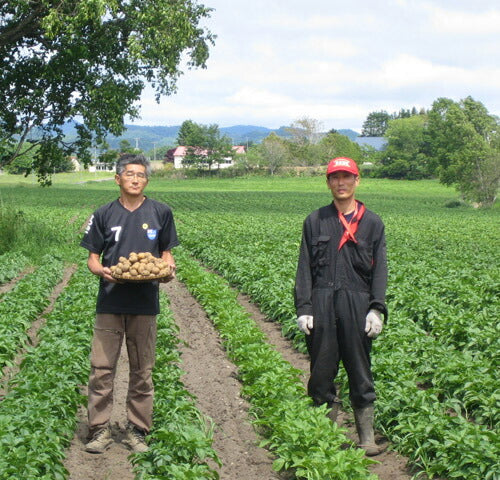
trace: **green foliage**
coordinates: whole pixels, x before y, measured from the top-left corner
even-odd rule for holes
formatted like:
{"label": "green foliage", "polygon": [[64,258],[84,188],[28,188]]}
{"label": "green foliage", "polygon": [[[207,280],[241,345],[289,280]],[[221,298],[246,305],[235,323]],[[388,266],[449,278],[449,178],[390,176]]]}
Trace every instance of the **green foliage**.
{"label": "green foliage", "polygon": [[3,284],[9,281],[18,275],[27,264],[28,260],[25,256],[15,253],[7,253],[0,255],[0,284]]}
{"label": "green foliage", "polygon": [[182,123],[177,140],[179,144],[187,148],[185,156],[183,160],[183,165],[194,167],[201,169],[207,168],[211,170],[212,166],[221,164],[233,157],[232,145],[229,137],[221,135],[218,125],[214,124],[210,125],[202,125],[188,120]]}
{"label": "green foliage", "polygon": [[25,222],[23,211],[9,210],[3,205],[0,205],[0,254],[3,254],[12,249],[20,235],[19,233]]}
{"label": "green foliage", "polygon": [[321,140],[320,144],[323,150],[321,160],[321,164],[326,164],[328,160],[337,157],[348,157],[353,159],[360,164],[363,158],[363,154],[360,146],[351,140],[347,136],[336,133],[330,133]]}
{"label": "green foliage", "polygon": [[10,163],[6,165],[5,172],[12,174],[29,174],[32,168],[33,164],[33,158],[32,154],[28,153],[23,153],[18,156]]}
{"label": "green foliage", "polygon": [[57,258],[46,256],[42,261],[42,266],[33,273],[28,275],[18,282],[14,288],[3,297],[0,306],[0,370],[10,363],[16,352],[27,339],[27,331],[30,325],[48,304],[50,293],[56,284],[61,280],[63,267],[63,263]]}
{"label": "green foliage", "polygon": [[282,139],[272,132],[270,135],[263,140],[258,150],[260,154],[259,166],[266,168],[271,175],[275,174],[279,169],[289,162],[292,155],[297,154],[297,151],[293,147],[288,141]]}
{"label": "green foliage", "polygon": [[66,479],[68,473],[62,463],[76,425],[77,406],[85,400],[79,392],[79,386],[87,381],[89,372],[90,336],[93,322],[97,282],[88,282],[87,270],[82,261],[81,267],[57,301],[54,309],[47,317],[47,323],[39,333],[40,342],[35,349],[30,349],[25,357],[19,373],[11,380],[8,392],[0,404],[0,478],[51,479]]}
{"label": "green foliage", "polygon": [[427,118],[422,115],[416,115],[405,118],[390,120],[385,135],[387,141],[387,145],[381,156],[380,166],[377,169],[377,175],[388,178],[415,180],[429,177],[427,162],[427,158],[425,154],[425,129]]}
{"label": "green foliage", "polygon": [[179,275],[203,306],[219,331],[228,354],[238,367],[240,378],[244,386],[243,393],[252,404],[251,412],[260,431],[267,439],[260,444],[269,448],[277,455],[273,467],[276,471],[293,470],[296,478],[319,480],[346,478],[362,480],[376,478],[365,469],[372,461],[365,458],[361,450],[353,448],[345,450],[340,447],[349,443],[342,430],[332,423],[326,416],[326,408],[313,408],[305,395],[304,388],[296,370],[291,367],[272,346],[267,343],[264,335],[236,299],[236,292],[230,289],[226,282],[216,275],[205,271],[182,250],[177,250],[176,257],[179,264]]}
{"label": "green foliage", "polygon": [[371,137],[377,137],[384,136],[390,119],[390,115],[385,111],[380,111],[376,112],[370,112],[367,117],[364,123],[363,123],[361,135]]}
{"label": "green foliage", "polygon": [[[35,153],[34,166],[44,183],[62,158],[74,152],[85,165],[90,161],[90,148],[95,142],[101,144],[108,132],[119,136],[124,129],[123,120],[125,116],[138,117],[137,103],[147,82],[152,85],[158,98],[175,92],[177,79],[181,74],[180,66],[182,55],[186,57],[188,67],[204,67],[208,56],[208,46],[213,43],[214,36],[198,24],[209,15],[211,10],[188,0],[173,2],[141,1],[139,9],[136,2],[116,2],[112,0],[96,0],[25,2],[10,0],[0,4],[0,16],[3,20],[0,30],[0,48],[1,68],[0,89],[3,93],[0,102],[0,143],[2,147],[13,141],[22,145],[33,131],[41,148]],[[76,118],[82,118],[84,123],[77,125],[77,139],[69,144],[63,142],[65,123]],[[14,160],[16,153],[5,162]]]}
{"label": "green foliage", "polygon": [[154,415],[153,428],[149,436],[150,448],[146,453],[133,455],[133,461],[138,478],[142,480],[164,478],[183,480],[204,478],[208,480],[219,478],[217,473],[206,464],[209,459],[220,465],[220,461],[212,447],[213,435],[213,427],[209,419],[205,418],[197,409],[192,396],[185,388],[180,378],[183,373],[179,367],[180,359],[178,348],[177,329],[166,300],[162,295],[161,300],[161,313],[157,318],[158,329],[156,350],[157,354],[153,377],[155,386]]}
{"label": "green foliage", "polygon": [[490,115],[482,103],[468,97],[457,103],[447,98],[441,98],[435,101],[428,115],[427,142],[432,163],[438,174],[441,182],[447,185],[455,185],[465,199],[475,202],[481,205],[492,205],[496,199],[500,178],[500,134],[498,118]]}
{"label": "green foliage", "polygon": [[[492,433],[500,418],[497,374],[500,346],[497,319],[500,315],[498,270],[490,267],[499,263],[497,212],[445,207],[452,198],[449,191],[430,181],[414,183],[364,179],[359,190],[359,197],[382,216],[386,224],[390,273],[388,296],[390,320],[380,338],[374,343],[373,364],[377,391],[378,427],[392,440],[395,448],[411,458],[412,463],[430,475],[461,479],[495,477],[497,470],[498,436]],[[310,211],[328,202],[327,194],[321,194],[322,178],[281,180],[255,179],[238,185],[215,182],[197,186],[201,190],[194,195],[179,185],[179,191],[169,193],[167,197],[179,220],[179,231],[182,245],[242,291],[250,295],[268,317],[280,322],[285,333],[301,351],[305,351],[304,336],[297,330],[292,294],[302,221]],[[345,375],[341,375],[343,393],[348,389]],[[467,447],[467,455],[458,446],[461,440]],[[229,309],[225,305],[216,311]]]}
{"label": "green foliage", "polygon": [[400,109],[400,111],[389,114],[384,110],[369,113],[362,127],[362,136],[371,137],[380,137],[385,135],[388,127],[391,120],[407,118],[417,115],[425,115],[425,110],[423,109],[418,112],[415,106],[410,109]]}
{"label": "green foliage", "polygon": [[[390,276],[388,295],[390,319],[372,351],[377,393],[377,427],[391,439],[395,449],[409,456],[412,463],[433,477],[494,480],[498,475],[498,435],[494,429],[499,421],[497,372],[499,347],[499,285],[498,262],[498,207],[480,211],[470,208],[446,208],[456,197],[452,190],[432,181],[413,182],[364,179],[358,190],[359,198],[381,215],[386,225]],[[331,201],[323,176],[294,178],[260,177],[231,179],[150,180],[149,196],[164,200],[173,207],[183,247],[223,275],[226,280],[248,294],[270,318],[281,322],[283,330],[303,350],[303,336],[296,328],[292,292],[302,221],[309,212]],[[77,388],[88,379],[88,358],[97,282],[90,280],[81,251],[80,268],[61,297],[41,334],[42,342],[29,353],[16,384],[0,405],[0,477],[24,478],[65,478],[61,460],[75,428],[76,406],[84,401]],[[281,449],[275,468],[297,467],[314,473],[314,466],[298,452],[325,446],[323,412],[304,413],[292,405],[308,404],[303,389],[296,395],[293,375],[251,328],[241,327],[249,322],[238,309],[234,293],[230,299],[220,293],[228,284],[216,279],[208,282],[193,275],[193,288],[206,289],[207,312],[237,338],[228,348],[244,360],[248,338],[256,344],[247,351],[252,364],[240,370],[248,382],[244,394],[257,398],[256,416],[270,449]],[[20,236],[16,244],[25,244],[27,258],[41,260],[40,250],[52,241],[59,243],[59,256],[74,259],[83,223],[94,208],[116,197],[116,187],[108,181],[72,185],[69,180],[57,180],[50,192],[35,185],[2,185],[2,200],[5,211],[21,211],[32,226],[32,241]],[[162,430],[164,420],[154,419],[158,432],[152,443],[166,439],[147,469],[153,468],[178,450],[168,442],[179,439],[179,458],[188,458],[192,447],[207,456],[206,433],[189,412],[185,438],[181,424]],[[177,373],[169,363],[167,344],[161,343],[166,356],[157,364],[159,377],[156,389],[158,415],[171,415],[170,387],[160,391]],[[173,464],[169,474],[184,478],[207,475],[204,464],[192,466]],[[4,278],[13,277],[26,264],[21,261],[8,269]],[[283,383],[286,399],[275,398],[276,382]],[[324,469],[340,458],[330,450]],[[267,375],[266,365],[279,365],[280,373]],[[0,257],[1,266],[6,266],[13,253]],[[179,274],[189,276],[187,267],[179,262]],[[345,398],[347,386],[342,373],[342,391]],[[330,447],[338,441],[327,437]]]}
{"label": "green foliage", "polygon": [[[32,259],[32,262],[38,263],[41,254],[51,251],[55,247],[61,248],[68,240],[69,230],[67,225],[59,225],[60,218],[54,210],[41,207],[35,210],[28,209],[18,210],[11,204],[4,201],[0,206],[0,255],[9,252],[18,252]],[[27,194],[26,190],[25,192],[21,192],[20,198]],[[58,200],[64,202],[63,197]]]}

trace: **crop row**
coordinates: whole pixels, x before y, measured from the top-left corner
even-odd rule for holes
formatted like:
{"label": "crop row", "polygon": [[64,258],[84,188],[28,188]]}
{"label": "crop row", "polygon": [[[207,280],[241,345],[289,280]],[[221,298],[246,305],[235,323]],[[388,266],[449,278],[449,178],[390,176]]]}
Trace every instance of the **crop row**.
{"label": "crop row", "polygon": [[321,480],[345,478],[365,480],[373,477],[366,468],[372,461],[365,458],[361,450],[354,448],[343,449],[342,445],[351,444],[340,428],[326,417],[326,407],[314,408],[306,395],[297,371],[268,343],[264,335],[237,300],[236,294],[222,278],[206,271],[180,248],[175,251],[179,269],[179,277],[202,305],[220,333],[229,357],[236,364],[243,387],[242,393],[251,403],[251,413],[260,432],[267,439],[260,445],[269,447],[277,457],[273,467],[278,471],[285,469],[294,471],[297,478]]}
{"label": "crop row", "polygon": [[0,256],[0,285],[5,283],[16,277],[23,269],[28,263],[28,259],[23,255],[15,253],[6,253]]}
{"label": "crop row", "polygon": [[10,382],[8,393],[0,404],[0,479],[22,478],[28,480],[62,480],[68,476],[62,462],[76,426],[76,414],[78,405],[84,402],[84,398],[79,392],[79,387],[88,377],[88,360],[96,284],[88,281],[88,274],[81,267],[73,276],[65,290],[58,298],[53,310],[47,317],[45,325],[38,334],[40,340],[37,346],[27,352],[19,372]]}
{"label": "crop row", "polygon": [[[398,451],[407,456],[430,476],[453,478],[485,480],[496,479],[500,474],[498,455],[500,451],[500,438],[493,428],[471,421],[463,413],[463,402],[453,394],[449,394],[439,386],[439,379],[427,372],[427,381],[422,381],[421,371],[423,365],[433,366],[433,355],[439,355],[428,337],[405,318],[395,314],[391,319],[392,326],[375,346],[373,369],[377,379],[378,411],[378,425],[397,446]],[[492,415],[498,415],[498,394],[495,399],[488,396],[479,398],[485,411],[488,405]],[[471,395],[481,396],[481,392],[470,390]],[[438,370],[439,375],[445,375],[444,371]]]}
{"label": "crop row", "polygon": [[153,374],[155,389],[153,428],[150,435],[150,449],[145,453],[134,455],[133,460],[138,480],[149,480],[167,478],[172,480],[199,479],[217,479],[219,474],[206,463],[210,460],[217,464],[221,463],[212,447],[213,431],[210,420],[204,417],[196,407],[193,397],[185,388],[180,379],[182,371],[179,365],[181,361],[178,349],[177,327],[169,310],[167,298],[162,294],[160,299],[161,303],[161,313],[158,317],[156,364]]}
{"label": "crop row", "polygon": [[49,296],[53,288],[62,279],[63,262],[57,258],[48,256],[41,260],[41,266],[36,270],[19,281],[13,289],[2,297],[0,305],[0,370],[10,363],[16,352],[27,340],[27,329],[49,303]]}
{"label": "crop row", "polygon": [[[40,341],[35,348],[29,348],[19,371],[10,381],[7,394],[0,403],[0,479],[22,478],[28,480],[57,480],[67,478],[68,473],[63,465],[66,450],[74,434],[78,406],[87,402],[80,392],[80,385],[85,384],[89,373],[89,356],[97,290],[97,281],[89,281],[89,273],[82,263],[56,302],[53,310],[47,315],[46,324],[38,333]],[[151,435],[152,448],[145,454],[137,454],[133,460],[140,479],[157,478],[217,478],[217,474],[207,466],[206,459],[219,460],[211,447],[212,431],[208,423],[196,408],[193,400],[180,381],[179,358],[174,324],[163,297],[162,302],[163,313],[158,317],[158,358],[154,373],[156,386],[155,409],[155,427]],[[23,311],[23,306],[38,295],[20,285],[12,292],[20,300],[16,303],[9,301],[10,313],[15,315]],[[52,272],[40,266],[41,277],[30,277],[28,284],[37,285],[46,293],[51,290],[46,283]],[[55,261],[50,263],[60,274],[63,262]]]}
{"label": "crop row", "polygon": [[[498,438],[490,428],[498,423],[498,383],[496,377],[499,349],[496,316],[498,305],[494,292],[498,285],[498,275],[490,269],[491,255],[488,235],[468,247],[459,216],[446,224],[447,231],[436,217],[399,218],[387,216],[390,277],[389,306],[392,316],[386,329],[374,348],[374,367],[379,395],[380,427],[390,435],[396,445],[431,475],[437,474],[458,478],[493,478],[499,472],[493,457],[499,452]],[[262,199],[260,207],[252,209],[232,196],[232,203],[222,205],[199,195],[192,202],[209,204],[211,212],[195,213],[189,199],[177,204],[181,241],[193,254],[252,297],[271,318],[279,321],[303,351],[303,336],[298,334],[294,321],[292,293],[301,224],[293,210],[295,203],[279,206],[277,215],[273,215],[274,207],[267,197]],[[456,438],[462,438],[469,449],[468,455],[457,455]],[[435,419],[432,435],[427,433],[429,415]],[[405,414],[395,416],[394,406]],[[479,229],[484,220],[474,219]],[[402,362],[394,352],[399,352],[406,361]]]}

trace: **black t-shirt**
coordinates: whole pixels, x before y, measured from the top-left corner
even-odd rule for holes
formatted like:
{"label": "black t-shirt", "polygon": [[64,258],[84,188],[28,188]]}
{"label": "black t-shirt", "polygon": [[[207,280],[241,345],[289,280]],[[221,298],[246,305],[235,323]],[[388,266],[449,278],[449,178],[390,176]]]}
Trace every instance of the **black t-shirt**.
{"label": "black t-shirt", "polygon": [[[128,257],[131,252],[149,252],[156,257],[160,256],[163,251],[169,250],[179,244],[173,217],[171,209],[165,204],[146,198],[140,207],[132,212],[123,207],[118,200],[109,203],[96,210],[90,219],[80,245],[93,253],[102,254],[102,265],[108,267],[117,264],[120,256]],[[99,313],[157,315],[159,311],[158,282],[114,284],[101,278],[96,310]]]}

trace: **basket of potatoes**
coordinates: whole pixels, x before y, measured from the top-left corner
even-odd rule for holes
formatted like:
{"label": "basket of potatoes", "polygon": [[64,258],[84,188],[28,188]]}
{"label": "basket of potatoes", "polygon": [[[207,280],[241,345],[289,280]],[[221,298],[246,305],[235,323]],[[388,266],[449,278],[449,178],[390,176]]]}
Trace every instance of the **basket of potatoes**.
{"label": "basket of potatoes", "polygon": [[116,265],[110,267],[112,277],[126,282],[147,282],[155,280],[168,280],[173,278],[173,273],[169,265],[162,259],[155,257],[149,252],[141,252],[139,253],[131,252],[127,258],[122,256]]}

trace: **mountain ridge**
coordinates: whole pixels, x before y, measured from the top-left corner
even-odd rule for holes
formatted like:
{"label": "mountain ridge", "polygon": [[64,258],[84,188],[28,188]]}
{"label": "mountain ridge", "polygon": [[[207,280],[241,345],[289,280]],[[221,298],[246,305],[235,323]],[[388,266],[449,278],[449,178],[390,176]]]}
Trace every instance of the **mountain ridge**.
{"label": "mountain ridge", "polygon": [[[110,148],[114,149],[118,149],[121,141],[126,140],[133,146],[138,148],[145,152],[158,148],[166,146],[176,147],[176,138],[181,125],[170,126],[156,125],[152,126],[129,124],[125,124],[125,130],[122,135],[118,136],[109,135],[106,140]],[[290,137],[286,125],[275,129],[256,125],[250,125],[240,124],[226,127],[218,127],[222,135],[227,135],[235,145],[247,145],[251,143],[259,143],[270,134],[274,133],[279,136],[284,137]],[[75,122],[68,122],[63,128],[67,140],[71,141],[73,137],[76,138]],[[353,142],[360,134],[350,129],[338,129],[338,133],[348,136]]]}

